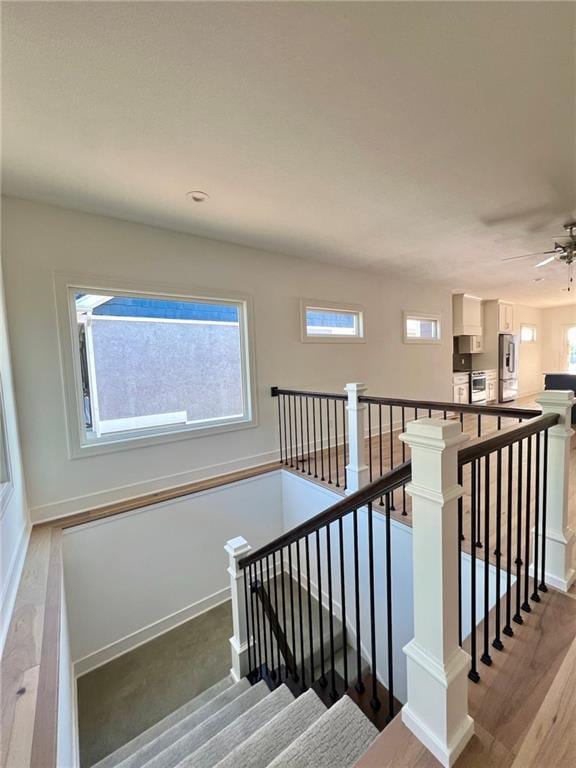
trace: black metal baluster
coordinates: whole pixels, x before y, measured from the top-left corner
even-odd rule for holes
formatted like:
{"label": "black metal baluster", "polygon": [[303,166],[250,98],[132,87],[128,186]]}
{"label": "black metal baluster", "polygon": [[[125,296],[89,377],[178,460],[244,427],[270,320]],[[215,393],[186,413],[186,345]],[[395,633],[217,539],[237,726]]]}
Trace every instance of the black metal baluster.
{"label": "black metal baluster", "polygon": [[542,489],[542,545],[541,568],[541,573],[539,586],[539,590],[545,592],[549,591],[545,582],[546,548],[547,518],[547,493],[548,479],[547,475],[548,469],[548,428],[544,432],[543,470]]}
{"label": "black metal baluster", "polygon": [[[402,490],[402,515],[407,517],[406,502],[406,487],[403,483]],[[401,417],[402,433],[406,432],[405,431],[405,408],[403,405],[401,408]],[[404,463],[406,460],[406,447],[404,442],[402,442],[402,462]]]}
{"label": "black metal baluster", "polygon": [[[390,469],[394,469],[394,443],[393,420],[393,409],[391,405],[389,407],[389,431],[390,453]],[[394,510],[394,492],[391,492],[390,497],[390,501],[391,509]]]}
{"label": "black metal baluster", "polygon": [[489,620],[490,608],[489,600],[490,550],[490,454],[485,456],[484,501],[484,538],[485,542],[484,557],[484,611],[483,632],[484,646],[481,661],[489,666],[493,663],[489,652],[489,646],[490,620]]}
{"label": "black metal baluster", "polygon": [[[462,551],[463,529],[463,494],[458,499],[457,507],[458,535],[457,533],[458,543],[458,620],[458,634],[460,647],[462,644],[462,568]],[[457,481],[459,486],[463,487],[463,468],[459,464],[457,472]]]}
{"label": "black metal baluster", "polygon": [[506,563],[506,624],[502,631],[507,636],[512,637],[514,633],[511,624],[511,618],[512,588],[511,584],[512,574],[512,522],[513,518],[512,514],[513,502],[513,446],[509,444],[508,449],[507,474],[507,535],[506,548],[507,552]]}
{"label": "black metal baluster", "polygon": [[284,427],[283,431],[284,435],[284,463],[287,467],[288,463],[288,449],[287,434],[286,411],[286,395],[282,395],[283,407],[283,419]]}
{"label": "black metal baluster", "polygon": [[369,463],[369,479],[371,483],[373,479],[372,458],[372,435],[371,412],[371,403],[367,403],[368,421],[368,441]]}
{"label": "black metal baluster", "polygon": [[503,644],[501,640],[501,558],[502,554],[501,529],[502,491],[502,453],[500,449],[497,452],[497,463],[496,467],[497,471],[496,488],[496,548],[495,552],[496,560],[496,590],[495,623],[495,638],[492,644],[495,649],[499,650],[503,650]]}
{"label": "black metal baluster", "polygon": [[344,470],[344,490],[348,489],[347,488],[347,475],[346,471],[347,461],[347,447],[346,424],[346,404],[344,400],[342,400],[342,412],[343,434],[343,448]]}
{"label": "black metal baluster", "polygon": [[365,689],[362,677],[361,637],[360,595],[359,576],[359,561],[358,538],[358,522],[357,509],[353,509],[353,533],[354,555],[354,578],[355,600],[356,645],[357,680],[355,686],[356,689],[359,693],[363,693]]}
{"label": "black metal baluster", "polygon": [[324,453],[323,430],[323,426],[322,403],[321,397],[318,401],[319,415],[320,437],[320,445],[321,467],[321,480],[325,482],[324,463]]}
{"label": "black metal baluster", "polygon": [[310,685],[314,684],[314,647],[313,624],[312,601],[312,582],[310,564],[309,539],[307,534],[305,538],[305,554],[307,581],[308,605],[309,644],[310,662]]}
{"label": "black metal baluster", "polygon": [[[299,540],[296,544],[297,572],[298,602],[298,606],[300,637],[300,656],[301,678],[301,686],[302,690],[306,690],[306,675],[304,649],[304,622],[302,604],[302,586],[301,565],[300,542]],[[294,648],[294,654],[296,657],[296,652]]]}
{"label": "black metal baluster", "polygon": [[540,494],[541,462],[541,449],[542,433],[536,434],[536,462],[535,485],[535,514],[534,537],[534,553],[533,576],[533,590],[531,598],[534,602],[540,602],[541,599],[538,593],[538,575],[539,557],[540,513],[541,498]]}
{"label": "black metal baluster", "polygon": [[331,698],[335,700],[338,696],[336,688],[335,667],[334,623],[333,602],[332,564],[331,549],[331,536],[330,525],[326,525],[327,566],[328,590],[329,614],[329,630],[330,652]]}
{"label": "black metal baluster", "polygon": [[247,586],[248,573],[246,569],[243,569],[243,577],[244,593],[245,607],[246,623],[247,645],[248,667],[249,674],[253,669],[252,651],[251,632],[251,627],[249,606],[248,597],[248,584]]}
{"label": "black metal baluster", "polygon": [[336,476],[336,487],[340,487],[339,480],[339,459],[338,436],[338,426],[337,405],[337,401],[335,400],[333,401],[334,407],[334,414],[335,436],[335,454]]}
{"label": "black metal baluster", "polygon": [[[382,406],[380,402],[378,405],[379,431],[379,476],[382,477],[383,475],[383,445],[382,422]],[[380,497],[380,504],[383,505],[383,497]]]}
{"label": "black metal baluster", "polygon": [[330,424],[329,402],[326,398],[326,407],[327,429],[328,453],[328,484],[332,484],[331,454]]}
{"label": "black metal baluster", "polygon": [[309,413],[309,397],[306,397],[306,426],[307,448],[307,475],[310,476],[311,474],[311,465],[310,442],[310,436]]}
{"label": "black metal baluster", "polygon": [[304,443],[304,431],[303,412],[303,408],[302,395],[299,399],[300,413],[300,424],[301,446],[301,460],[302,466],[301,471],[303,472],[307,471],[305,470]]}
{"label": "black metal baluster", "polygon": [[280,397],[277,398],[278,419],[279,441],[280,459],[280,463],[283,463],[283,445],[282,424],[281,401]]}
{"label": "black metal baluster", "polygon": [[[268,663],[268,655],[267,632],[266,625],[267,619],[266,615],[264,611],[264,607],[262,605],[262,623],[263,645],[263,660],[267,670],[269,673],[270,669]],[[262,558],[259,562],[260,566],[260,587],[262,590],[266,589],[264,579],[263,561]]]}
{"label": "black metal baluster", "polygon": [[[272,561],[274,584],[275,614],[278,621],[279,619],[279,613],[278,590],[277,576],[276,553],[275,550],[272,554]],[[277,673],[279,682],[281,679],[281,670],[282,664],[280,656],[280,645],[277,639],[277,660],[278,666]],[[285,632],[285,627],[281,627],[282,631]]]}
{"label": "black metal baluster", "polygon": [[316,549],[317,567],[318,589],[318,598],[319,632],[320,642],[319,646],[320,650],[320,667],[321,675],[319,679],[320,685],[324,688],[327,684],[325,669],[324,634],[323,631],[323,604],[322,585],[321,554],[320,531],[316,530]]}
{"label": "black metal baluster", "polygon": [[394,717],[394,684],[393,661],[393,609],[392,596],[393,592],[392,577],[392,573],[391,510],[391,501],[388,494],[386,501],[386,593],[387,626],[388,686],[388,708],[387,723]]}
{"label": "black metal baluster", "polygon": [[339,539],[339,553],[340,563],[339,567],[340,573],[340,594],[341,612],[342,634],[343,664],[343,671],[344,685],[345,691],[348,687],[348,657],[346,603],[345,578],[345,566],[344,543],[343,520],[341,516],[338,521]]}
{"label": "black metal baluster", "polygon": [[518,466],[517,470],[518,474],[517,483],[517,518],[516,522],[517,526],[516,547],[516,611],[513,617],[513,621],[518,624],[523,624],[523,619],[520,612],[521,608],[522,560],[522,507],[523,495],[522,491],[523,467],[523,439],[517,442],[518,448]]}
{"label": "black metal baluster", "polygon": [[369,585],[370,625],[371,639],[371,663],[372,697],[370,703],[372,708],[376,710],[380,708],[380,702],[378,696],[376,637],[375,606],[374,560],[373,539],[373,511],[372,504],[370,501],[367,506],[368,545]]}
{"label": "black metal baluster", "polygon": [[297,397],[298,396],[294,395],[294,426],[295,444],[294,449],[296,465],[295,466],[297,470],[299,470],[300,458],[299,452],[298,423],[298,408]]}
{"label": "black metal baluster", "polygon": [[252,596],[253,602],[256,606],[256,635],[258,650],[258,677],[260,677],[263,663],[261,633],[261,627],[259,601],[257,593],[258,585],[257,568],[255,563],[250,566],[252,575],[252,588],[253,592]]}
{"label": "black metal baluster", "polygon": [[[287,618],[286,607],[285,576],[284,563],[283,548],[281,548],[279,557],[281,566],[281,586],[282,608],[282,613],[283,631],[286,638],[288,634]],[[285,658],[286,666],[285,680],[288,678],[289,666]]]}
{"label": "black metal baluster", "polygon": [[482,548],[483,546],[481,539],[481,503],[482,499],[481,478],[481,470],[480,463],[478,463],[477,473],[477,492],[476,515],[476,527],[477,539],[474,545],[478,548]]}
{"label": "black metal baluster", "polygon": [[294,587],[292,553],[292,543],[288,547],[289,586],[290,600],[291,630],[292,649],[294,657],[295,663],[294,669],[292,677],[296,683],[299,679],[298,667],[296,660],[296,635],[294,601]]}
{"label": "black metal baluster", "polygon": [[[270,625],[270,658],[271,666],[269,671],[271,679],[276,681],[276,673],[275,656],[279,666],[280,665],[279,658],[279,647],[277,643],[272,629],[272,625]],[[272,579],[269,555],[265,557],[267,576],[267,583],[266,590],[268,595],[268,599],[271,610],[272,608]]]}
{"label": "black metal baluster", "polygon": [[527,468],[526,491],[526,503],[525,508],[526,512],[525,521],[525,538],[524,561],[524,601],[521,607],[526,612],[531,612],[531,607],[529,601],[529,574],[530,552],[530,543],[531,531],[530,524],[532,473],[532,436],[527,437]]}
{"label": "black metal baluster", "polygon": [[[480,680],[480,676],[477,670],[477,638],[476,615],[476,549],[474,545],[471,548],[471,601],[470,605],[471,625],[471,668],[468,673],[469,679],[476,683]],[[476,542],[476,528],[477,484],[479,470],[476,459],[471,463],[471,512],[470,516],[471,534],[471,542]]]}
{"label": "black metal baluster", "polygon": [[291,405],[292,397],[288,394],[288,414],[289,432],[290,454],[290,467],[293,468],[293,445],[292,426],[292,422]]}
{"label": "black metal baluster", "polygon": [[477,436],[480,437],[481,437],[482,433],[481,414],[478,414],[477,419]]}
{"label": "black metal baluster", "polygon": [[313,417],[313,429],[314,451],[314,478],[318,479],[317,450],[317,437],[316,414],[316,399],[314,398],[312,399]]}

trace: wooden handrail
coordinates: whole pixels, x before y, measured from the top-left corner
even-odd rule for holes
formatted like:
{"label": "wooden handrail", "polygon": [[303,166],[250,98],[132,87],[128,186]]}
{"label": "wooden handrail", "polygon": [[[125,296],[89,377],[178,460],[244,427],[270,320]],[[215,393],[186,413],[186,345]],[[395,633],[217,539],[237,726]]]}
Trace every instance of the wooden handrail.
{"label": "wooden handrail", "polygon": [[290,531],[278,537],[273,541],[239,560],[238,565],[243,569],[265,557],[290,545],[326,526],[347,514],[405,485],[411,479],[411,462],[408,461],[391,470],[381,477],[339,501],[327,509],[294,528]]}
{"label": "wooden handrail", "polygon": [[486,456],[493,452],[507,447],[525,438],[546,430],[557,424],[560,418],[558,414],[553,413],[540,416],[525,424],[507,427],[492,435],[474,440],[459,451],[458,462],[461,467],[470,462]]}

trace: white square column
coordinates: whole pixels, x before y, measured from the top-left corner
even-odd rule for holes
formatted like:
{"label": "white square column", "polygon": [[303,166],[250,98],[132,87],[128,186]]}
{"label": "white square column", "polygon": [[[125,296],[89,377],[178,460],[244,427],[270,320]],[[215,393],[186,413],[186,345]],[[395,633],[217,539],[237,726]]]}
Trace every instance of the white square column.
{"label": "white square column", "polygon": [[237,682],[249,673],[248,664],[248,649],[252,639],[248,637],[244,589],[244,581],[248,572],[239,568],[238,561],[249,553],[252,548],[243,537],[237,537],[228,541],[224,548],[229,556],[229,562],[228,573],[230,577],[230,583],[233,631],[233,635],[230,639],[232,666],[230,672],[233,679]]}
{"label": "white square column", "polygon": [[548,429],[548,449],[546,499],[546,529],[541,532],[545,537],[545,565],[544,572],[545,582],[559,590],[567,592],[576,579],[575,544],[574,522],[570,519],[569,500],[570,478],[570,448],[573,431],[571,427],[572,407],[575,401],[573,392],[561,390],[545,390],[536,400],[541,405],[543,414],[557,413],[560,418],[558,424]]}
{"label": "white square column", "polygon": [[462,494],[462,487],[457,483],[458,450],[469,438],[462,433],[459,421],[432,419],[421,419],[408,423],[406,432],[399,437],[411,448],[412,482],[405,488],[412,499],[414,609],[414,639],[403,648],[407,658],[407,702],[402,710],[403,722],[445,767],[452,766],[474,733],[474,723],[468,712],[468,671],[471,657],[460,648],[458,637],[458,559],[459,555],[458,538],[457,502]]}
{"label": "white square column", "polygon": [[346,468],[346,493],[350,494],[367,484],[369,480],[369,468],[366,462],[365,429],[365,413],[367,408],[366,404],[360,403],[358,399],[367,389],[366,385],[362,383],[349,383],[344,387],[348,397],[347,407],[349,462]]}

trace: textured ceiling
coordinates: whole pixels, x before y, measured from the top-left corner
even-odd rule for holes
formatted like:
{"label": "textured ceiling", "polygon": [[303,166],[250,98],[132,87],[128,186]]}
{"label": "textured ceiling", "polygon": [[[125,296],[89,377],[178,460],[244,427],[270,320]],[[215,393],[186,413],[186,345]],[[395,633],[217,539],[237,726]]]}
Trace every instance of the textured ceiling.
{"label": "textured ceiling", "polygon": [[[566,269],[559,264],[534,271],[535,259],[504,265],[501,257],[550,248],[563,220],[576,211],[576,3],[559,2],[365,3],[3,2],[3,180],[6,193],[320,260],[435,281],[487,297],[499,296],[541,306],[563,303]],[[212,199],[196,206],[184,195],[190,189],[206,189]]]}

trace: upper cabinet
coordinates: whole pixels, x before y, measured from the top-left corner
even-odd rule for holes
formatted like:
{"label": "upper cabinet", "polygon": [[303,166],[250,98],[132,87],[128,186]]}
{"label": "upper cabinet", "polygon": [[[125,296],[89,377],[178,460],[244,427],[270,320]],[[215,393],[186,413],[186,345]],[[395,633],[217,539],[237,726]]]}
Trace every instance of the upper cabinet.
{"label": "upper cabinet", "polygon": [[498,329],[500,333],[512,333],[514,330],[514,308],[513,304],[505,302],[498,302]]}
{"label": "upper cabinet", "polygon": [[455,294],[453,297],[453,335],[458,336],[482,336],[482,301],[479,297],[470,296],[466,294]]}

